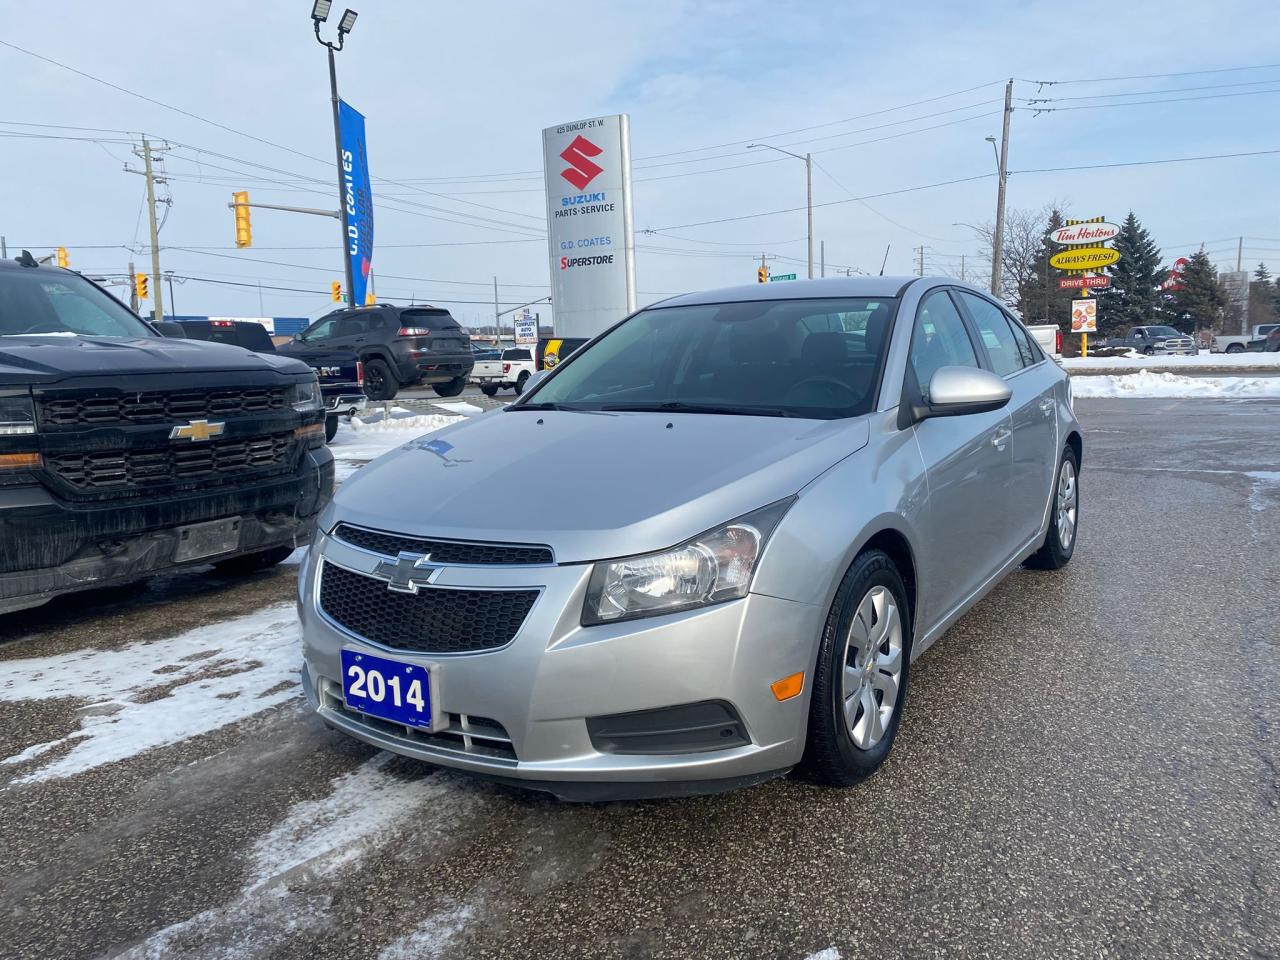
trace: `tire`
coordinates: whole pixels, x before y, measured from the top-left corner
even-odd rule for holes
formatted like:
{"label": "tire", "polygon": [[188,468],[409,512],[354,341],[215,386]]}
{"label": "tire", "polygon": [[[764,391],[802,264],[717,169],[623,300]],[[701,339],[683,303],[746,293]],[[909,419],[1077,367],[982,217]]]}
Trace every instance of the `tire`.
{"label": "tire", "polygon": [[1143,352],[1145,356],[1154,356],[1155,352],[1154,347],[1149,346],[1144,348]]}
{"label": "tire", "polygon": [[233,576],[253,573],[279,564],[293,553],[294,548],[289,546],[281,546],[258,552],[242,555],[214,563],[215,570],[220,574]]}
{"label": "tire", "polygon": [[1245,346],[1239,343],[1233,343],[1228,345],[1225,352],[1229,354],[1236,354],[1245,352]]}
{"label": "tire", "polygon": [[1036,552],[1024,562],[1024,566],[1035,569],[1052,570],[1060,569],[1071,560],[1078,537],[1079,507],[1079,461],[1075,452],[1069,445],[1064,448],[1055,477],[1054,492],[1054,508],[1044,542]]}
{"label": "tire", "polygon": [[530,375],[527,371],[521,372],[514,386],[514,391],[517,396],[522,395]]}
{"label": "tire", "polygon": [[339,423],[338,416],[334,414],[326,415],[325,426],[325,435],[326,443],[331,443],[336,435]]}
{"label": "tire", "polygon": [[398,392],[399,384],[390,367],[384,359],[373,359],[365,363],[364,372],[365,376],[364,387],[365,394],[370,400],[379,401],[387,401],[393,399]]}
{"label": "tire", "polygon": [[480,385],[480,389],[483,394],[488,397],[494,397],[497,393],[499,388],[495,385],[488,384]]}
{"label": "tire", "polygon": [[[814,672],[805,751],[796,772],[812,782],[836,788],[854,785],[874,773],[889,755],[907,698],[912,634],[912,618],[902,577],[887,553],[872,549],[859,554],[842,581],[825,624]],[[861,669],[873,645],[877,655],[868,669]],[[868,723],[868,704],[873,704],[878,724]],[[852,727],[846,716],[846,701],[851,702],[854,715]],[[882,711],[889,696],[894,697],[886,722]],[[846,675],[846,664],[855,668]]]}
{"label": "tire", "polygon": [[433,385],[432,389],[438,396],[445,397],[456,397],[462,393],[466,384],[466,377],[460,377],[444,383]]}

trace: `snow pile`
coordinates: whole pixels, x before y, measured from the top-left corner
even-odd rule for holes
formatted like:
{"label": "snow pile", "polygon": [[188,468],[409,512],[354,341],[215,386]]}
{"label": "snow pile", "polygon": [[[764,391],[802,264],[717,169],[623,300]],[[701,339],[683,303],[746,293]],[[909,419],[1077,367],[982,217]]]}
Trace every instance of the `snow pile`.
{"label": "snow pile", "polygon": [[367,420],[360,418],[352,418],[350,426],[352,431],[360,435],[371,433],[396,432],[401,433],[412,430],[417,435],[441,428],[459,420],[460,416],[440,414],[425,414],[417,415],[410,413],[406,416]]}
{"label": "snow pile", "polygon": [[293,603],[274,605],[249,615],[195,629],[177,636],[152,642],[137,642],[115,650],[88,649],[54,656],[7,661],[0,687],[0,703],[66,697],[84,700],[79,729],[65,736],[34,745],[0,761],[0,767],[29,762],[59,747],[71,746],[56,758],[19,779],[20,783],[67,777],[224,727],[296,697],[301,663],[299,627]]}
{"label": "snow pile", "polygon": [[422,435],[459,421],[463,417],[451,415],[418,415],[403,408],[392,408],[392,417],[383,420],[380,411],[377,417],[353,418],[350,422],[340,421],[338,431],[329,447],[336,460],[335,476],[339,483],[350,477],[359,467],[389,451],[401,446]]}
{"label": "snow pile", "polygon": [[1096,356],[1067,358],[1061,359],[1061,366],[1074,373],[1084,373],[1096,370],[1115,370],[1210,368],[1264,369],[1280,373],[1280,353],[1254,353],[1214,354],[1203,352],[1197,355],[1144,356],[1135,353],[1131,356]]}
{"label": "snow pile", "polygon": [[1230,376],[1226,377],[1182,376],[1166,371],[1156,373],[1143,369],[1133,374],[1074,377],[1071,381],[1073,395],[1078,398],[1280,398],[1280,377],[1262,377]]}

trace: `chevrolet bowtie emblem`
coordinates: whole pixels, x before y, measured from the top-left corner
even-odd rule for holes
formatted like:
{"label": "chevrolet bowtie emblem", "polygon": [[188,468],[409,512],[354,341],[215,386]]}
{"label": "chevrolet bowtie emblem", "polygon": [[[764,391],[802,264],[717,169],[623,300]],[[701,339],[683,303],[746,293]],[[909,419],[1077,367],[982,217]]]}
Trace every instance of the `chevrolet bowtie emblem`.
{"label": "chevrolet bowtie emblem", "polygon": [[225,422],[212,422],[202,419],[191,421],[184,425],[177,425],[172,428],[169,436],[170,440],[188,439],[194,442],[207,441],[223,433],[225,426]]}
{"label": "chevrolet bowtie emblem", "polygon": [[388,590],[396,592],[417,594],[420,586],[429,585],[444,566],[430,562],[430,556],[401,552],[395,562],[381,561],[373,571],[375,576],[386,579]]}

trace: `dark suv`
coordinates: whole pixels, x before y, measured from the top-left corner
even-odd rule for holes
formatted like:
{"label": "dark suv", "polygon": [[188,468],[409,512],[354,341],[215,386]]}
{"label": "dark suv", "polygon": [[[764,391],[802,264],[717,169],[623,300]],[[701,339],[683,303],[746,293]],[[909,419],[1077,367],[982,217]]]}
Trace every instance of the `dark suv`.
{"label": "dark suv", "polygon": [[[297,345],[355,352],[363,363],[365,392],[371,400],[391,400],[401,388],[422,384],[431,385],[438,396],[455,397],[463,391],[474,364],[468,335],[447,310],[426,306],[403,307],[380,304],[331,312],[294,338]],[[279,349],[288,355],[291,345]]]}

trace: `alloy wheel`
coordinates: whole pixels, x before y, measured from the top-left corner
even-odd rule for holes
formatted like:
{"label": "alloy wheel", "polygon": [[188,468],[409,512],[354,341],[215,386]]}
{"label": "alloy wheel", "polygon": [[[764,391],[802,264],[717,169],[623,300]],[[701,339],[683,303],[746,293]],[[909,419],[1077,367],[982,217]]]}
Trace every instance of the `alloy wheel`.
{"label": "alloy wheel", "polygon": [[885,735],[897,705],[902,676],[902,619],[894,595],[885,587],[877,585],[870,588],[859,603],[846,636],[842,690],[845,728],[854,744],[863,751],[873,749]]}
{"label": "alloy wheel", "polygon": [[1070,459],[1064,459],[1060,470],[1056,501],[1057,515],[1056,520],[1059,543],[1063,551],[1070,550],[1075,534],[1078,512],[1078,492],[1075,467]]}

